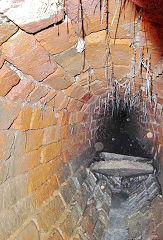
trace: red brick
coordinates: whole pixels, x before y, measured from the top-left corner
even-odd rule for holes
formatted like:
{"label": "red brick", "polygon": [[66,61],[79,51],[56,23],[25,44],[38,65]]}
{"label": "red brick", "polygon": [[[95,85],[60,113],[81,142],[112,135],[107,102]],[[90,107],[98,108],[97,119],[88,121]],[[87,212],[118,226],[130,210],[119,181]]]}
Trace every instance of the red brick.
{"label": "red brick", "polygon": [[4,64],[0,70],[0,94],[1,96],[5,96],[11,89],[13,86],[17,85],[20,80],[20,79],[16,73],[14,72],[8,67]]}

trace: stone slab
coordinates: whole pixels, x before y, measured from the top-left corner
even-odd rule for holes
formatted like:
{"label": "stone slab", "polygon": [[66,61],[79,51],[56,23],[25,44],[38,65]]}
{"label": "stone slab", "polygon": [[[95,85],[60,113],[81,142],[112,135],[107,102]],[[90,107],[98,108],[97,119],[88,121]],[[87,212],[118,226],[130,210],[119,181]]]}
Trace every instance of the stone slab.
{"label": "stone slab", "polygon": [[128,160],[117,160],[119,161],[113,160],[115,161],[102,161],[94,163],[90,166],[90,169],[91,171],[103,174],[107,176],[112,176],[123,177],[136,176],[140,175],[151,174],[153,173],[153,169],[152,165],[145,163],[136,162],[132,162]]}
{"label": "stone slab", "polygon": [[145,158],[141,157],[131,156],[119,154],[106,152],[101,152],[99,155],[101,159],[103,159],[107,161],[112,160],[127,160],[132,161],[147,162],[149,163],[150,162],[151,164],[152,160],[152,159]]}

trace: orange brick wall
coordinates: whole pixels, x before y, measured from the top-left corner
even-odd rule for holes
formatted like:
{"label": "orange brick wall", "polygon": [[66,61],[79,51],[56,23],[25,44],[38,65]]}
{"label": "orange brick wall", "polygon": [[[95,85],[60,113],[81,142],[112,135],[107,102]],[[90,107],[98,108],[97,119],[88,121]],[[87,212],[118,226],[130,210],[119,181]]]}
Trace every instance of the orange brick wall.
{"label": "orange brick wall", "polygon": [[[86,167],[91,158],[97,128],[103,123],[103,114],[99,110],[99,97],[111,91],[106,74],[106,64],[108,68],[108,74],[111,75],[111,65],[114,64],[114,77],[122,81],[127,78],[135,79],[135,87],[132,92],[137,91],[140,84],[140,79],[138,67],[140,52],[151,52],[151,68],[154,74],[153,85],[153,92],[158,94],[158,110],[160,114],[163,101],[162,92],[162,82],[161,53],[160,45],[153,43],[149,34],[146,41],[144,30],[141,26],[141,20],[135,14],[135,10],[132,4],[127,4],[119,19],[116,13],[117,2],[110,0],[109,15],[109,42],[111,57],[107,58],[106,12],[104,14],[102,23],[99,1],[83,0],[85,40],[85,51],[80,53],[76,51],[76,45],[81,35],[81,20],[77,24],[78,14],[78,0],[66,0],[65,6],[68,22],[63,19],[63,11],[58,12],[58,19],[33,22],[28,25],[15,24],[9,20],[0,24],[0,74],[0,203],[0,240],[26,239],[30,240],[61,239],[81,239],[84,232],[89,236],[96,233],[96,239],[102,239],[98,234],[94,217],[97,209],[91,205],[86,207],[86,212],[83,205],[84,197],[80,191],[82,187],[88,199],[93,192],[84,183],[85,179],[79,181],[84,176]],[[158,144],[158,151],[160,155],[162,140],[162,122],[152,116],[151,121],[147,122],[157,134]],[[81,224],[83,232],[74,233],[77,219]],[[70,203],[73,198],[78,204],[81,200],[81,206],[71,207]],[[73,180],[78,169],[78,181]],[[89,161],[84,162],[82,155],[88,151],[84,158]],[[100,224],[105,228],[107,220]],[[79,195],[79,199],[74,198],[75,194]],[[100,221],[100,214],[95,220]],[[107,215],[105,210],[102,214]],[[116,32],[118,22],[118,31]],[[114,44],[115,35],[116,39]]]}

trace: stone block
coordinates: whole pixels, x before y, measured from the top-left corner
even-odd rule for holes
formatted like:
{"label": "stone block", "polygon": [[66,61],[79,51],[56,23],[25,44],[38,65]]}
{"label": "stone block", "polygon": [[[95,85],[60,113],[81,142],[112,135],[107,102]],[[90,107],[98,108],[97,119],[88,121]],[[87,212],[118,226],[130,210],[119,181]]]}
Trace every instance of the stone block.
{"label": "stone block", "polygon": [[45,49],[52,54],[56,54],[60,53],[69,48],[73,46],[77,42],[77,38],[74,31],[71,23],[69,21],[68,24],[68,29],[67,27],[67,23],[65,22],[64,22],[58,26],[55,26],[45,30],[35,35],[36,37],[36,38]]}
{"label": "stone block", "polygon": [[18,31],[18,27],[12,22],[10,21],[8,22],[3,22],[0,26],[0,45],[3,43],[7,40]]}
{"label": "stone block", "polygon": [[2,51],[6,59],[19,69],[25,74],[31,75],[34,79],[38,81],[42,81],[44,79],[49,75],[55,71],[56,67],[56,65],[54,61],[49,59],[49,55],[48,54],[44,49],[38,42],[33,35],[30,35],[20,30],[17,33],[6,42],[2,45]]}
{"label": "stone block", "polygon": [[39,232],[37,228],[37,227],[33,221],[30,222],[30,223],[26,225],[22,231],[18,234],[14,240],[40,240]]}
{"label": "stone block", "polygon": [[70,125],[65,125],[67,126],[63,126],[61,129],[61,138],[64,139],[69,137],[70,135]]}
{"label": "stone block", "polygon": [[84,103],[75,99],[70,99],[69,103],[67,107],[68,112],[71,112],[80,111]]}
{"label": "stone block", "polygon": [[30,107],[26,107],[22,109],[17,118],[13,123],[12,126],[13,129],[24,130],[28,130],[30,127],[31,118],[32,114],[32,109]]}
{"label": "stone block", "polygon": [[40,108],[36,107],[35,107],[32,113],[30,125],[30,129],[38,129],[40,125],[41,119],[40,121],[41,116],[41,112]]}
{"label": "stone block", "polygon": [[9,102],[10,101],[5,100],[1,100],[0,103],[0,113],[1,111],[0,118],[0,122],[1,124],[0,129],[8,129],[10,127],[13,122],[17,117],[20,111],[20,106],[18,104]]}
{"label": "stone block", "polygon": [[0,229],[0,239],[8,239],[11,234],[17,230],[25,221],[27,218],[33,214],[33,210],[34,210],[32,201],[30,197],[29,197],[20,201],[9,210],[1,214]]}
{"label": "stone block", "polygon": [[59,230],[54,229],[53,231],[52,229],[52,233],[49,237],[48,240],[55,240],[53,239],[60,240],[64,240],[58,231]]}
{"label": "stone block", "polygon": [[[44,104],[49,106],[48,103],[52,101],[56,95],[56,91],[54,90],[49,90],[49,91],[46,96],[41,98],[40,101],[41,104]],[[55,104],[51,105],[54,106],[54,105]]]}
{"label": "stone block", "polygon": [[66,96],[64,92],[58,92],[54,98],[54,105],[56,109],[61,110],[65,110],[67,107],[69,100],[67,96]]}
{"label": "stone block", "polygon": [[42,144],[43,137],[44,131],[43,129],[38,129],[40,130],[30,130],[26,132],[26,152],[28,152],[39,148]]}
{"label": "stone block", "polygon": [[20,200],[24,198],[27,194],[27,186],[26,179],[25,175],[21,175],[13,178],[10,178],[4,182],[1,186],[3,199],[3,203],[2,201],[1,204],[0,204],[3,210],[7,210],[8,209],[15,204]]}
{"label": "stone block", "polygon": [[94,73],[89,71],[89,70],[85,72],[80,74],[77,79],[77,81],[80,85],[85,86],[87,85],[88,87],[88,80],[90,84],[91,83],[96,80],[96,77]]}
{"label": "stone block", "polygon": [[72,179],[69,179],[61,188],[61,193],[65,202],[67,203],[65,204],[69,204],[72,200],[75,194],[76,190],[77,190],[75,185]]}
{"label": "stone block", "polygon": [[69,75],[73,77],[76,75],[80,74],[83,70],[83,72],[87,70],[88,68],[88,66],[85,60],[84,54],[82,53],[78,53],[75,47],[73,47],[57,55],[54,55],[53,58],[66,72],[68,72]]}
{"label": "stone block", "polygon": [[51,125],[55,125],[57,123],[57,119],[58,117],[55,111],[52,110],[54,109],[45,109],[47,110],[43,110],[41,113],[41,117],[39,121],[39,128],[45,128]]}
{"label": "stone block", "polygon": [[42,144],[44,145],[45,144],[49,144],[60,141],[61,137],[61,131],[60,126],[50,126],[44,129],[44,135]]}
{"label": "stone block", "polygon": [[[106,39],[106,30],[98,32],[97,33],[93,33],[89,35],[85,38],[86,42],[86,49],[85,51],[86,57],[88,61],[90,67],[93,68],[98,68],[105,67],[106,62],[108,61],[106,57],[107,56],[106,53],[107,48]],[[109,64],[110,66],[110,63]]]}
{"label": "stone block", "polygon": [[65,208],[61,199],[60,196],[56,196],[56,197],[43,207],[39,214],[36,216],[39,227],[45,231],[43,232],[48,232],[50,228],[61,216],[65,209]]}
{"label": "stone block", "polygon": [[[84,22],[83,20],[84,28],[84,34],[87,35],[91,33],[92,32],[96,32],[106,28],[106,14],[104,13],[103,21],[101,22],[102,13],[100,10],[100,2],[97,0],[96,0],[92,2],[87,1],[83,1],[82,4],[83,10],[83,14]],[[73,0],[73,1],[68,0],[67,2],[66,0],[66,6],[68,13],[69,17],[73,23],[74,26],[78,35],[82,36],[81,24],[81,20],[79,16],[77,15],[79,14],[78,11],[79,5],[78,7],[78,2]]]}
{"label": "stone block", "polygon": [[19,83],[20,79],[17,74],[13,71],[7,66],[4,64],[0,70],[0,96],[4,96],[11,90],[13,86],[17,85]]}
{"label": "stone block", "polygon": [[58,182],[60,185],[64,183],[71,175],[71,170],[68,163],[66,163],[59,172],[58,174],[57,172],[57,178]]}
{"label": "stone block", "polygon": [[58,189],[58,184],[56,176],[53,176],[49,179],[35,190],[33,194],[34,204],[36,207],[40,207],[41,204],[46,200],[51,197],[54,191]]}
{"label": "stone block", "polygon": [[80,218],[80,214],[75,204],[72,209],[67,216],[65,220],[60,227],[61,230],[64,238],[67,239],[65,238],[70,238],[75,230],[75,229],[79,223]]}
{"label": "stone block", "polygon": [[67,88],[72,85],[73,81],[74,82],[72,78],[60,67],[58,67],[54,73],[47,77],[44,81],[46,84],[57,90],[62,90]]}
{"label": "stone block", "polygon": [[27,153],[25,153],[24,158],[23,157],[21,163],[16,167],[18,168],[17,171],[18,172],[22,173],[32,169],[38,165],[40,164],[40,158],[41,152],[41,148],[38,149]]}
{"label": "stone block", "polygon": [[12,146],[14,142],[14,135],[12,131],[4,131],[0,132],[0,147],[1,145],[0,152],[0,161],[1,161],[5,160],[9,158],[11,154]]}
{"label": "stone block", "polygon": [[123,41],[121,40],[120,42],[116,42],[116,44],[111,44],[110,47],[111,52],[113,61],[114,64],[117,65],[130,66],[132,57],[134,54],[134,50],[131,46],[130,48],[130,42],[123,40]]}
{"label": "stone block", "polygon": [[98,219],[94,228],[94,235],[95,235],[97,239],[102,239],[102,238],[104,235],[105,231],[104,231],[106,226],[103,224],[104,223],[99,220]]}
{"label": "stone block", "polygon": [[39,187],[40,185],[44,183],[54,175],[56,167],[55,164],[55,159],[54,161],[50,161],[47,163],[41,164],[33,169],[29,172],[28,172],[27,176],[28,186],[28,191],[29,193],[33,191]]}
{"label": "stone block", "polygon": [[[46,1],[41,1],[37,0],[36,2],[29,0],[27,5],[26,1],[19,0],[21,1],[13,1],[15,0],[6,3],[6,1],[4,0],[0,9],[1,12],[4,13],[10,19],[18,26],[26,32],[33,33],[37,32],[51,25],[60,21],[64,18],[63,6],[63,2],[61,2],[57,0],[51,4],[48,5]],[[25,14],[23,13],[26,12]]]}
{"label": "stone block", "polygon": [[66,95],[72,97],[70,98],[80,99],[84,96],[85,92],[84,88],[82,86],[75,84],[73,85],[66,90],[65,89],[65,93],[68,94]]}
{"label": "stone block", "polygon": [[32,91],[34,88],[34,83],[28,79],[24,79],[20,81],[17,85],[13,87],[7,95],[7,98],[14,101],[22,103],[28,96]]}
{"label": "stone block", "polygon": [[48,161],[53,159],[61,154],[61,142],[57,142],[59,143],[53,143],[42,147],[41,156],[41,161],[44,162],[48,162]]}
{"label": "stone block", "polygon": [[46,96],[48,93],[48,89],[43,86],[37,86],[39,87],[35,88],[27,99],[27,101],[31,104],[37,103],[41,98]]}
{"label": "stone block", "polygon": [[88,240],[89,238],[90,240],[93,234],[94,224],[92,222],[92,218],[91,220],[90,216],[84,216],[81,223],[81,227],[85,235],[86,234],[88,236]]}

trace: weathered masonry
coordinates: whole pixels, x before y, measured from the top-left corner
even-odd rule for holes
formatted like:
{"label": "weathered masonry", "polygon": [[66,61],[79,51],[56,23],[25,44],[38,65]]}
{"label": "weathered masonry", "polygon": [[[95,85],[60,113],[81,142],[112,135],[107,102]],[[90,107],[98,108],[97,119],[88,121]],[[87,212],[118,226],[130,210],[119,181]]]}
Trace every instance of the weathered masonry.
{"label": "weathered masonry", "polygon": [[163,240],[163,234],[163,146],[163,61],[162,57],[163,35],[163,0],[157,0],[10,0],[1,0],[0,5],[0,240]]}

